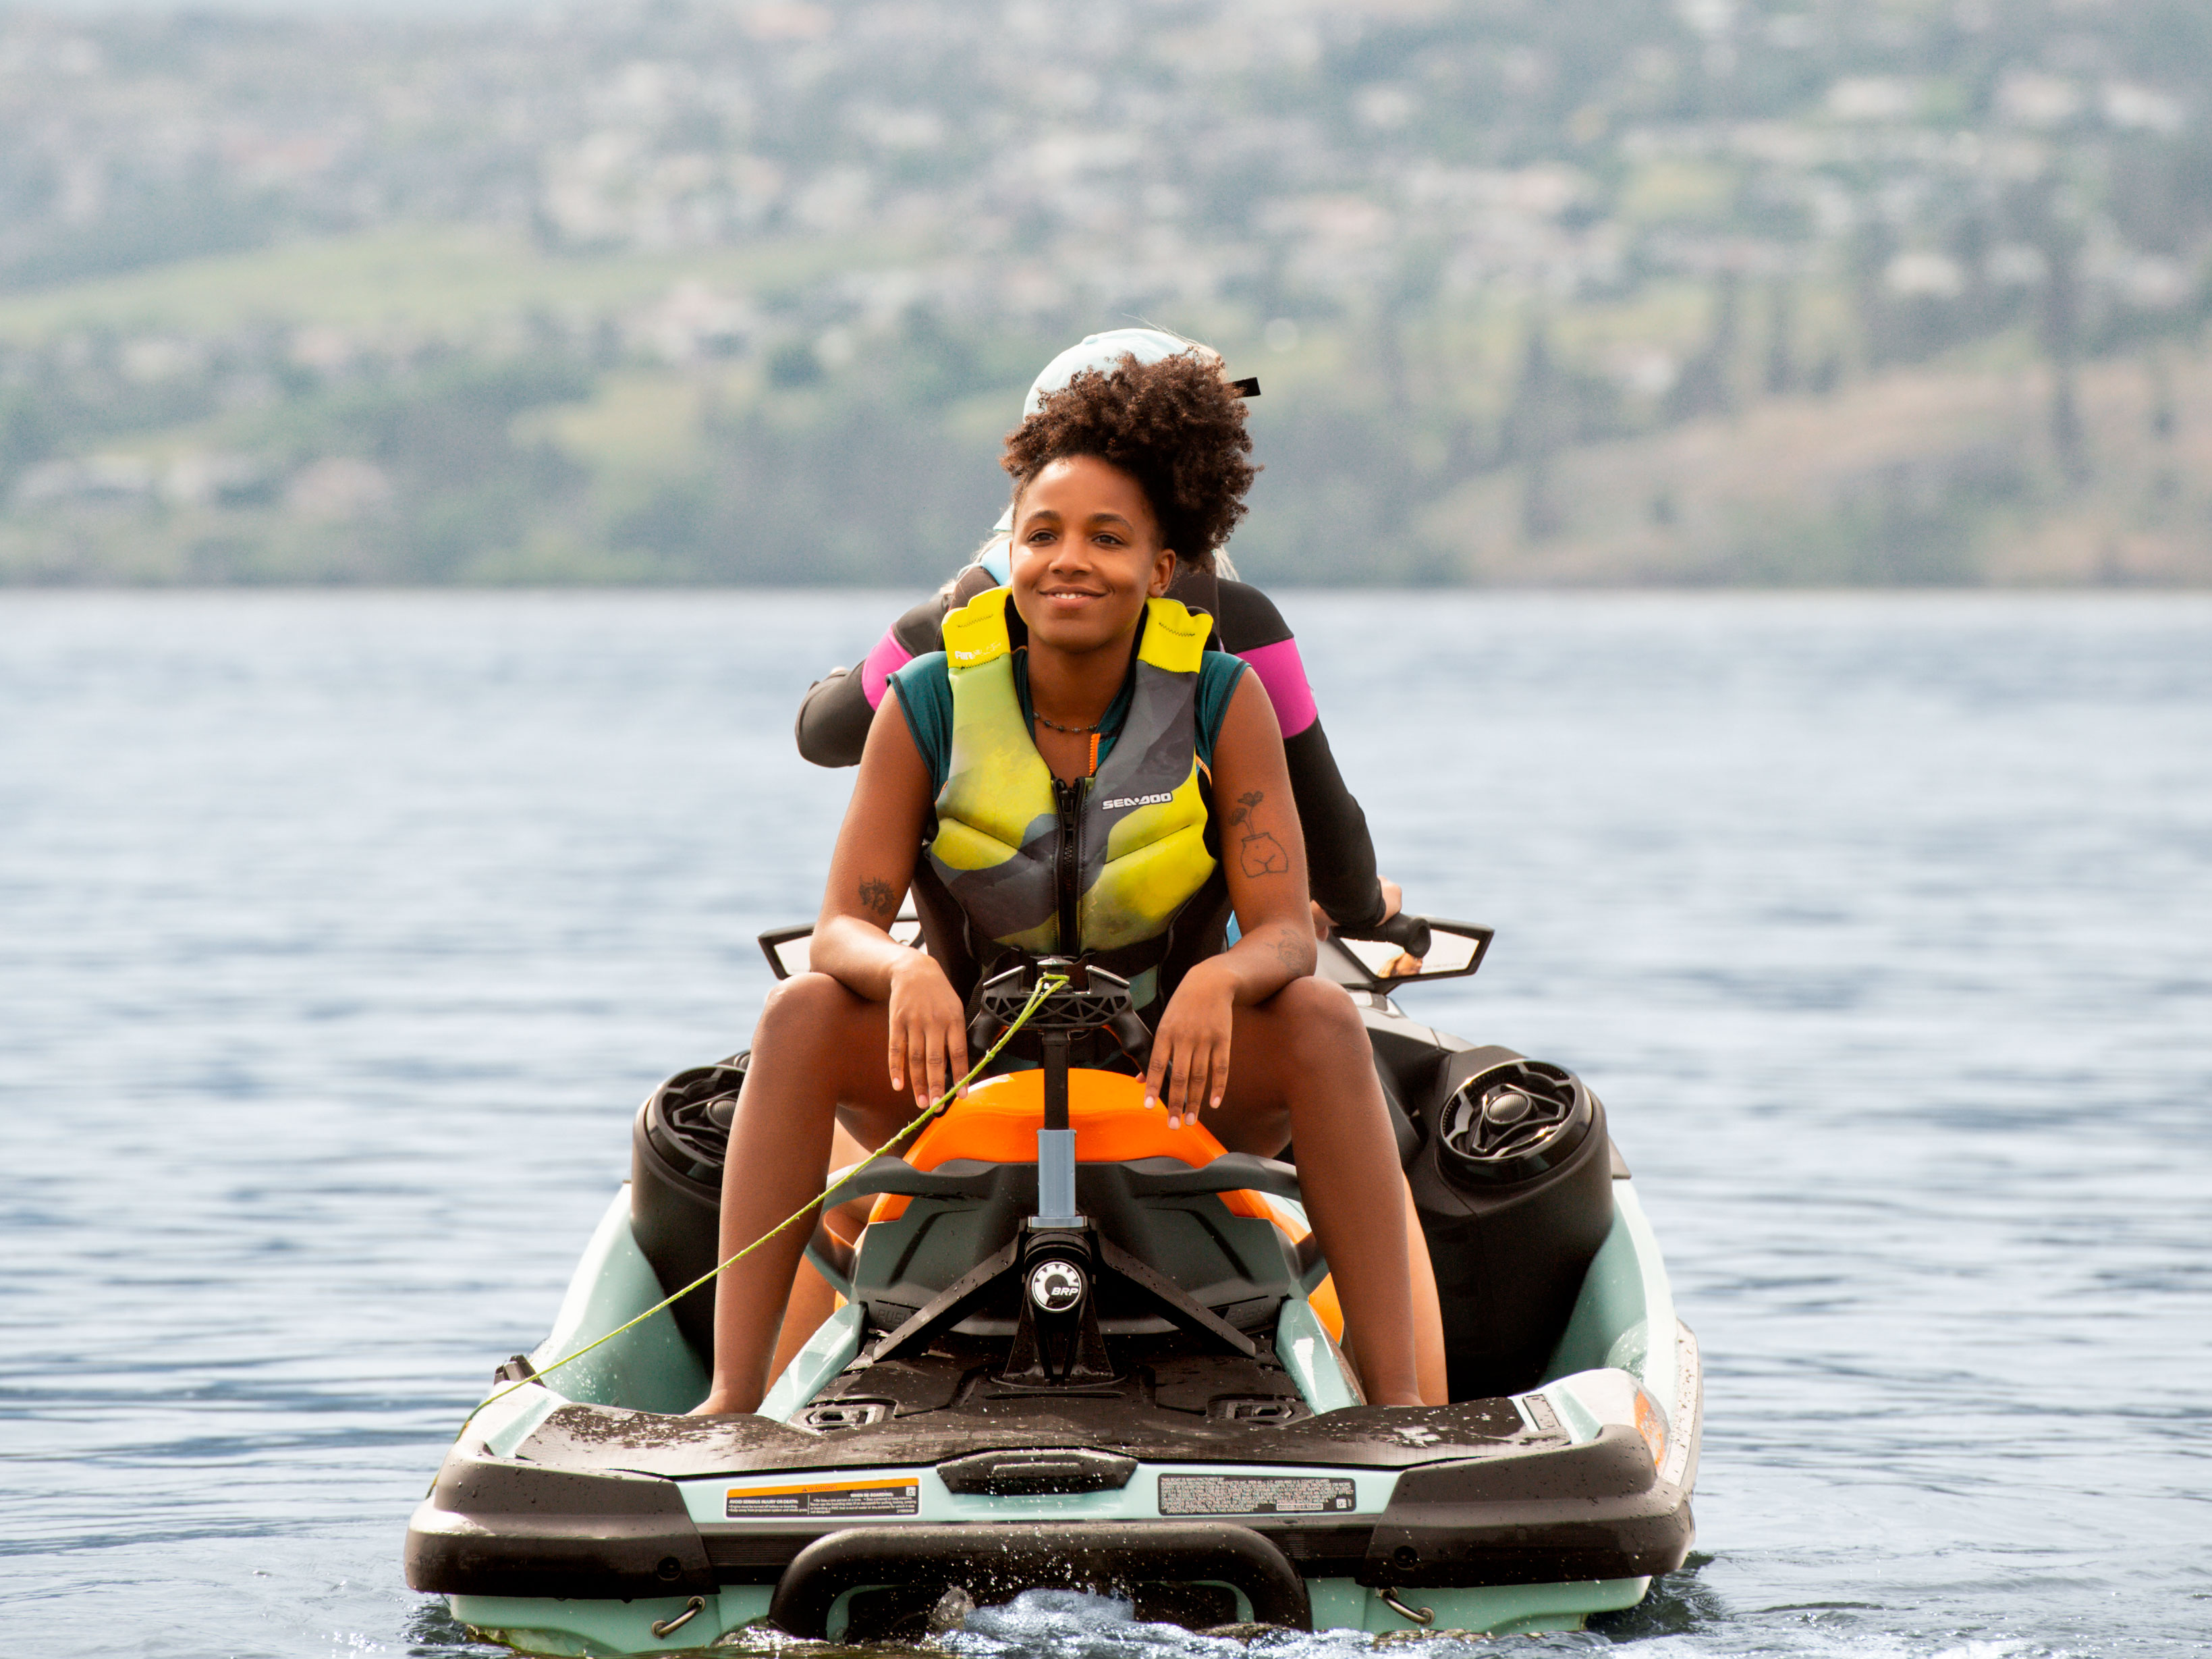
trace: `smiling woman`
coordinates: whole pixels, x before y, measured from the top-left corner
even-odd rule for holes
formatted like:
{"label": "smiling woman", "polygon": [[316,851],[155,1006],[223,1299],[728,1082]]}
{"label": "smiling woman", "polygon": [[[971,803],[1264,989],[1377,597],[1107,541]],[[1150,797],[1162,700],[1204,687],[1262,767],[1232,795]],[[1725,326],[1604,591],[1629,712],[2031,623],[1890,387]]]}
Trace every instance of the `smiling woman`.
{"label": "smiling woman", "polygon": [[[1171,1127],[1200,1122],[1231,1150],[1273,1155],[1296,1137],[1304,1195],[1336,1280],[1368,1397],[1376,1404],[1442,1401],[1441,1342],[1431,1297],[1414,1297],[1405,1233],[1360,1223],[1404,1207],[1395,1145],[1361,1022],[1342,990],[1311,977],[1316,955],[1302,841],[1272,705],[1238,659],[1207,648],[1210,619],[1165,597],[1179,557],[1206,565],[1240,516],[1254,475],[1241,398],[1209,362],[1188,356],[1079,376],[1010,434],[1003,463],[1015,480],[1010,585],[986,591],[945,621],[945,648],[901,668],[872,728],[811,942],[812,970],[777,987],[759,1024],[726,1163],[720,1249],[726,1261],[823,1188],[835,1123],[875,1147],[965,1071],[975,988],[1005,969],[1048,955],[1072,956],[1127,979],[1147,1036],[1123,1055]],[[749,1412],[760,1402],[804,1234],[774,1238],[726,1269],[717,1289],[714,1381],[702,1413]],[[886,927],[908,890],[922,916],[927,954],[894,942]],[[1224,925],[1233,908],[1241,937],[1226,947]]]}

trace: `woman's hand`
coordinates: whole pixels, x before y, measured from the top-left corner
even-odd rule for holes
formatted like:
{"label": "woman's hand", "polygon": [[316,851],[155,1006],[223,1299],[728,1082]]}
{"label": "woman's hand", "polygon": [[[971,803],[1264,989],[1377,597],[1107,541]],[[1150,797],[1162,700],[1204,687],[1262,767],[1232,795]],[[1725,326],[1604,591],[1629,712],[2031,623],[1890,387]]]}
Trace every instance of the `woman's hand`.
{"label": "woman's hand", "polygon": [[1186,975],[1170,1001],[1153,1038],[1145,1085],[1146,1109],[1160,1104],[1164,1092],[1169,1128],[1198,1121],[1201,1108],[1218,1108],[1227,1085],[1237,983],[1224,957],[1218,957],[1199,963]]}
{"label": "woman's hand", "polygon": [[934,1102],[969,1071],[965,1009],[938,962],[919,951],[908,951],[890,971],[888,1012],[890,1081],[895,1091],[912,1084],[917,1103]]}
{"label": "woman's hand", "polygon": [[[1386,878],[1378,878],[1378,887],[1385,902],[1382,920],[1386,921],[1399,914],[1402,907],[1402,890],[1400,885]],[[1330,938],[1335,927],[1333,921],[1319,903],[1316,902],[1310,904],[1316,940],[1325,940]]]}

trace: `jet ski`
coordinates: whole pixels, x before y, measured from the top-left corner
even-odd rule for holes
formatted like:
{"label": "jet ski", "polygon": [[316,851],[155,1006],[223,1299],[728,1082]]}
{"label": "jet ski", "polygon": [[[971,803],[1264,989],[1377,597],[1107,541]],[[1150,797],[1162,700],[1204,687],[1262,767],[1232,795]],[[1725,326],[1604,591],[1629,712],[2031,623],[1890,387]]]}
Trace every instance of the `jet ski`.
{"label": "jet ski", "polygon": [[[1295,1162],[1228,1153],[1197,1125],[1170,1130],[1115,1056],[1131,1021],[1127,985],[1081,963],[1030,964],[982,987],[979,1030],[1015,1020],[1048,971],[1067,981],[1034,1008],[1009,1068],[975,1085],[896,1155],[872,1158],[839,1194],[873,1202],[855,1246],[817,1226],[806,1260],[837,1289],[837,1305],[749,1416],[686,1417],[708,1389],[713,1289],[697,1290],[567,1365],[562,1361],[713,1268],[723,1150],[744,1056],[678,1073],[644,1103],[633,1127],[633,1177],[600,1218],[544,1343],[500,1367],[410,1521],[405,1576],[482,1638],[537,1653],[633,1655],[705,1647],[750,1626],[844,1643],[914,1639],[1033,1588],[1090,1589],[1125,1599],[1137,1618],[1186,1626],[1504,1633],[1577,1629],[1592,1614],[1634,1607],[1688,1552],[1701,1424],[1700,1360],[1600,1100],[1565,1067],[1432,1030],[1398,1006],[1408,987],[1478,969],[1490,928],[1407,917],[1390,940],[1327,940],[1320,965],[1360,1006],[1438,1281],[1452,1403],[1369,1407],[1343,1352],[1334,1293],[1304,1219]],[[806,928],[762,936],[780,976],[805,968]]]}

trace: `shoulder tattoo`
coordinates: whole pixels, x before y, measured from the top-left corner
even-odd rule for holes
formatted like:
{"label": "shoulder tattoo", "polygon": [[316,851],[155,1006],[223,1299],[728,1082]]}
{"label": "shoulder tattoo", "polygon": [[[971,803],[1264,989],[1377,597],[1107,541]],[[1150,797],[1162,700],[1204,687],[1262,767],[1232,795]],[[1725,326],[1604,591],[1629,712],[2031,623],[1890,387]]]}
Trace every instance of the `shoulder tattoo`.
{"label": "shoulder tattoo", "polygon": [[1262,791],[1252,791],[1238,796],[1238,805],[1229,817],[1230,828],[1243,830],[1239,845],[1239,862],[1243,874],[1249,878],[1288,872],[1291,867],[1288,852],[1273,834],[1259,828],[1255,814],[1265,796]]}

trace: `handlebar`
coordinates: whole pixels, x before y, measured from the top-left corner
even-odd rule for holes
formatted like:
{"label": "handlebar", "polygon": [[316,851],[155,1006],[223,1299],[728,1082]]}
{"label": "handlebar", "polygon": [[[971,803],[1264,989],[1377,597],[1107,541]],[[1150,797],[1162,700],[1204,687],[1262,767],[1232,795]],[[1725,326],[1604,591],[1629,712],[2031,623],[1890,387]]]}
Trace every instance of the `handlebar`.
{"label": "handlebar", "polygon": [[1339,927],[1335,931],[1339,936],[1347,939],[1376,940],[1394,945],[1407,955],[1417,959],[1426,957],[1432,946],[1432,934],[1427,918],[1402,910],[1372,927],[1361,928]]}

